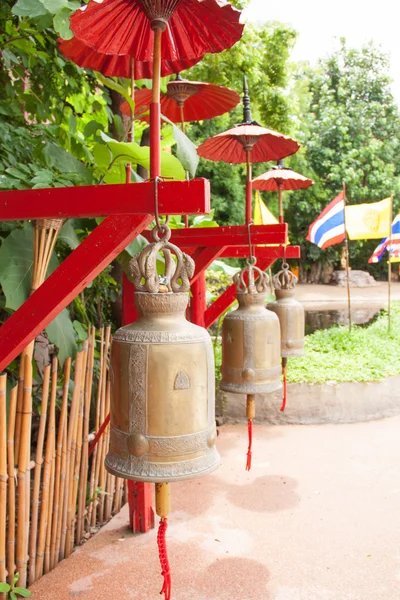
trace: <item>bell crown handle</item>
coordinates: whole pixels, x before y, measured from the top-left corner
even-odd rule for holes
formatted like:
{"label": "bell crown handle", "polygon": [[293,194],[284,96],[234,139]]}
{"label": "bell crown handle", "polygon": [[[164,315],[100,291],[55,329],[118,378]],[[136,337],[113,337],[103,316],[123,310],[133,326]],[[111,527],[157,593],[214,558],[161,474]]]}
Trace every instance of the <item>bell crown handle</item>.
{"label": "bell crown handle", "polygon": [[[233,279],[234,285],[235,283],[237,293],[243,293],[254,294],[267,292],[269,288],[269,278],[266,273],[256,266],[256,261],[255,257],[250,257],[247,261],[248,264],[239,272],[234,275]],[[255,278],[255,273],[258,273],[258,279]],[[246,284],[245,275],[246,273],[248,281]]]}
{"label": "bell crown handle", "polygon": [[[153,230],[153,236],[155,241],[144,247],[142,251],[129,262],[129,268],[136,291],[151,293],[158,293],[165,292],[180,293],[189,291],[190,287],[190,279],[194,276],[195,264],[192,258],[183,252],[176,246],[169,241],[171,236],[171,231],[167,224],[163,224],[160,229],[156,227]],[[157,271],[157,260],[160,254],[163,255],[165,264],[164,275],[160,275]],[[164,235],[160,238],[161,232]]]}
{"label": "bell crown handle", "polygon": [[282,269],[275,275],[273,277],[273,285],[276,290],[293,290],[296,286],[298,282],[298,279],[294,273],[290,271],[289,263],[284,262],[282,265]]}

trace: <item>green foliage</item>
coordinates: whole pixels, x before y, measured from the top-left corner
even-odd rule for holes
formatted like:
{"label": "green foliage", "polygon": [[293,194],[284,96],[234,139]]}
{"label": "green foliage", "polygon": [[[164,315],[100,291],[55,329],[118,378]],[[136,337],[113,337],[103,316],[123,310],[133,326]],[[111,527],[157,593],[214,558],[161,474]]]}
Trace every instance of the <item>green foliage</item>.
{"label": "green foliage", "polygon": [[5,582],[0,582],[0,593],[5,593],[7,600],[16,600],[20,597],[27,598],[32,596],[32,594],[27,588],[15,586],[19,578],[19,572],[14,575],[11,585]]}
{"label": "green foliage", "polygon": [[305,356],[301,358],[297,358],[289,361],[288,376],[288,381],[292,383],[322,383],[328,381],[344,382],[349,381],[374,381],[383,379],[390,376],[400,374],[400,356],[398,350],[400,342],[400,303],[392,303],[391,329],[388,333],[388,322],[387,313],[383,312],[374,323],[365,327],[353,326],[351,332],[345,327],[334,327],[324,330],[320,330],[306,337]]}
{"label": "green foliage", "polygon": [[[400,191],[400,162],[399,158],[400,142],[400,120],[398,108],[390,90],[389,58],[371,43],[364,46],[359,50],[348,48],[342,39],[340,48],[328,58],[320,61],[316,69],[299,66],[294,76],[295,80],[292,96],[295,116],[292,127],[305,147],[297,155],[288,160],[288,164],[305,175],[314,179],[317,185],[309,190],[286,194],[286,198],[290,197],[289,206],[286,212],[292,243],[301,242],[302,256],[309,262],[322,260],[333,262],[338,260],[341,247],[337,246],[323,251],[304,241],[308,227],[325,205],[337,195],[346,181],[348,202],[352,204],[376,201]],[[353,268],[367,269],[367,261],[378,241],[350,242],[350,257]],[[379,268],[375,266],[369,269],[375,274]]]}

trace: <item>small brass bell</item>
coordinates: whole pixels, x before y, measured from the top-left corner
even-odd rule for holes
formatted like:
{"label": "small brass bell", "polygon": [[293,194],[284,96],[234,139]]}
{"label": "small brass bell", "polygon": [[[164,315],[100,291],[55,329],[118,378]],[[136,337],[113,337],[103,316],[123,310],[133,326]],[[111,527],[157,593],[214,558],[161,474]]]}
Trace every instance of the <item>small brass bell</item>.
{"label": "small brass bell", "polygon": [[282,268],[273,278],[276,300],[268,304],[267,308],[278,316],[281,329],[281,345],[282,367],[284,382],[284,393],[283,402],[281,410],[284,411],[286,406],[287,374],[287,359],[293,357],[299,357],[304,355],[305,316],[302,304],[295,299],[295,290],[298,280],[296,276],[291,272],[287,263],[283,263]]}
{"label": "small brass bell", "polygon": [[[155,227],[154,232],[155,242],[147,246],[130,264],[136,291],[135,302],[139,315],[137,322],[117,330],[113,338],[111,358],[111,421],[110,450],[106,458],[106,466],[109,472],[120,477],[145,482],[168,482],[192,478],[209,473],[219,465],[219,456],[216,450],[214,360],[211,339],[206,330],[187,321],[185,315],[188,299],[189,279],[194,273],[194,261],[168,241],[172,232],[164,225],[164,236],[161,241]],[[165,277],[158,277],[156,266],[158,252],[165,254]]]}
{"label": "small brass bell", "polygon": [[[227,314],[222,324],[222,360],[220,389],[226,392],[252,394],[273,392],[281,387],[280,348],[281,344],[279,320],[276,315],[265,308],[266,298],[269,292],[268,276],[252,263],[233,277],[237,292],[237,298],[239,305],[237,309]],[[258,272],[259,278],[255,283],[254,278],[254,271]],[[244,278],[246,272],[249,282],[247,286]]]}
{"label": "small brass bell", "polygon": [[[251,466],[252,430],[252,422],[255,416],[255,393],[270,393],[282,387],[281,379],[280,350],[281,345],[279,320],[276,315],[265,307],[266,297],[269,292],[268,275],[255,266],[255,257],[248,259],[248,265],[233,277],[237,292],[238,308],[226,315],[222,327],[222,360],[220,389],[227,392],[247,394],[247,409],[249,444],[246,469],[250,470]],[[260,276],[256,282],[254,276],[255,272]],[[248,285],[245,281],[245,274],[248,274]]]}

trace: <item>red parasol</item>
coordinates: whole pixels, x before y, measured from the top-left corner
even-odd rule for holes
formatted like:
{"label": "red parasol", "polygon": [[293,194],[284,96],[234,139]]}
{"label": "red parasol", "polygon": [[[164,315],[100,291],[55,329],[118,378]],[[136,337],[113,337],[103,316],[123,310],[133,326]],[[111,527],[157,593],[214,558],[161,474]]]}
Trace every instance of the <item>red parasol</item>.
{"label": "red parasol", "polygon": [[[104,54],[95,50],[77,38],[73,38],[69,40],[59,40],[58,45],[60,50],[66,58],[71,60],[81,67],[98,71],[107,76],[112,77],[121,77],[130,79],[132,75],[132,61],[134,65],[133,80],[146,79],[151,79],[153,72],[153,65],[152,61],[143,62],[139,61],[133,61],[132,57],[128,55],[122,55]],[[161,76],[165,76],[173,74],[181,70],[187,69],[195,64],[197,60],[180,59],[175,61],[161,60]],[[130,109],[128,103],[124,112],[130,116]]]}
{"label": "red parasol", "polygon": [[[210,83],[191,81],[183,79],[178,75],[176,79],[167,83],[167,93],[161,95],[161,113],[174,123],[181,123],[211,119],[230,111],[241,101],[238,93],[228,88]],[[148,111],[151,100],[151,90],[143,89],[136,93],[136,106],[135,115],[140,118],[140,114]],[[124,102],[121,106],[121,110],[126,114],[130,113],[128,103]],[[147,116],[141,117],[146,120]]]}
{"label": "red parasol", "polygon": [[230,47],[240,39],[244,27],[239,22],[240,13],[224,0],[105,0],[101,3],[91,0],[84,11],[78,10],[71,17],[70,26],[75,36],[96,50],[105,54],[127,54],[140,61],[147,62],[153,61],[152,101],[150,107],[150,119],[151,153],[150,178],[157,178],[160,174],[160,90],[161,60],[175,61],[181,59],[193,60],[197,62],[207,53],[217,53]]}
{"label": "red parasol", "polygon": [[300,146],[294,139],[272,130],[264,128],[252,121],[250,106],[250,101],[246,79],[244,78],[243,96],[244,114],[244,119],[243,123],[234,128],[210,138],[198,147],[197,152],[201,157],[216,161],[223,161],[229,163],[247,163],[246,197],[246,223],[250,223],[252,214],[252,162],[266,162],[283,158],[297,152]]}
{"label": "red parasol", "polygon": [[282,224],[284,220],[282,198],[282,191],[304,189],[310,187],[315,183],[311,180],[287,167],[284,167],[282,162],[280,160],[277,165],[265,173],[259,176],[253,180],[252,185],[253,188],[261,191],[278,191],[279,207],[279,219]]}

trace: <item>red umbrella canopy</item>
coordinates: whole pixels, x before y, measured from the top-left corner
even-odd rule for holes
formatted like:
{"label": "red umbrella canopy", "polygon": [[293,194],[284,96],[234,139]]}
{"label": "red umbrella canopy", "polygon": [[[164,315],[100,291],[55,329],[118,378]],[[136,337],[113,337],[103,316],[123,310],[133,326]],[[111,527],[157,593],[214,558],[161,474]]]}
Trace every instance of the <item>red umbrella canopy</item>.
{"label": "red umbrella canopy", "polygon": [[313,181],[296,172],[289,168],[278,165],[254,179],[252,183],[253,188],[262,191],[283,191],[303,189],[310,187],[315,184]]}
{"label": "red umbrella canopy", "polygon": [[[132,72],[131,65],[132,57],[128,55],[121,55],[105,54],[95,50],[77,38],[73,38],[69,40],[59,40],[58,45],[60,50],[66,58],[71,60],[81,67],[96,70],[109,77],[118,77],[131,78]],[[191,67],[198,61],[196,60],[181,59],[175,61],[165,60],[161,60],[161,76],[166,76]],[[150,79],[153,74],[153,65],[152,61],[144,62],[133,60],[134,72],[134,79]]]}
{"label": "red umbrella canopy", "polygon": [[240,12],[224,0],[103,0],[102,2],[91,0],[85,10],[78,10],[72,15],[70,23],[71,29],[76,37],[94,49],[105,54],[127,54],[142,62],[151,62],[153,58],[153,29],[163,29],[162,60],[173,61],[183,59],[197,62],[207,53],[217,53],[229,48],[241,38],[244,26],[239,23]]}
{"label": "red umbrella canopy", "polygon": [[251,151],[251,162],[266,162],[274,160],[278,160],[297,152],[300,146],[297,141],[287,136],[273,130],[267,129],[255,124],[243,124],[210,138],[201,144],[197,149],[198,154],[204,158],[216,161],[223,161],[229,163],[246,163],[248,159],[247,153]]}
{"label": "red umbrella canopy", "polygon": [[[228,88],[209,83],[198,82],[180,79],[168,82],[167,93],[161,95],[161,112],[171,121],[177,123],[211,119],[230,111],[241,101],[238,93]],[[135,116],[140,117],[141,113],[148,111],[152,98],[152,90],[143,89],[136,93],[135,98],[136,105]],[[129,114],[129,106],[126,102],[121,105],[122,112]],[[143,120],[149,120],[146,115]]]}

